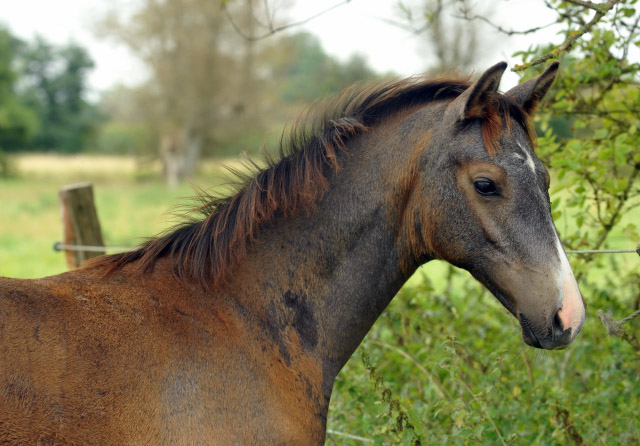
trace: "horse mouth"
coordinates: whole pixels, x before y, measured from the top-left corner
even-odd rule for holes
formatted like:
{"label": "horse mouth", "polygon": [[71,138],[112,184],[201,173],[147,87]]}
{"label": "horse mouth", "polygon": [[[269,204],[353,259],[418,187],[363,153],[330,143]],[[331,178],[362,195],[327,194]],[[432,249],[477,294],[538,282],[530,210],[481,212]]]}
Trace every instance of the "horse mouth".
{"label": "horse mouth", "polygon": [[552,328],[548,330],[548,334],[543,336],[539,331],[537,332],[528,319],[520,312],[519,319],[522,329],[522,335],[523,339],[528,345],[539,349],[552,350],[558,350],[563,349],[570,345],[572,341],[572,329],[570,328],[557,332]]}
{"label": "horse mouth", "polygon": [[541,349],[544,349],[538,338],[535,334],[535,332],[530,323],[528,319],[520,312],[519,319],[522,328],[522,332],[523,340],[530,346]]}
{"label": "horse mouth", "polygon": [[482,281],[489,290],[498,300],[520,323],[522,330],[522,337],[526,344],[535,348],[547,350],[553,350],[564,349],[570,345],[573,337],[571,328],[565,329],[560,324],[552,323],[545,329],[539,329],[523,314],[518,311],[512,301],[504,294],[500,291],[498,286],[490,280],[483,277]]}

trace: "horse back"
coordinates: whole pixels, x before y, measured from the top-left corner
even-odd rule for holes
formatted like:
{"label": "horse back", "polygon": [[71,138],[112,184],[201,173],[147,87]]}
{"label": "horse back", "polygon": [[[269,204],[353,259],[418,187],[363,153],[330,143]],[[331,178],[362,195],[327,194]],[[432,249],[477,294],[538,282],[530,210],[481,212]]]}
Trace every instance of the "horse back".
{"label": "horse back", "polygon": [[128,349],[122,341],[114,343],[115,327],[125,328],[125,318],[117,316],[116,306],[98,295],[90,277],[76,272],[42,279],[30,280],[0,278],[0,408],[0,444],[7,440],[9,444],[113,444],[124,439],[120,428],[109,428],[117,423],[118,412],[126,412],[115,394],[114,383],[123,384],[126,370],[115,366],[120,353],[114,355],[116,345]]}
{"label": "horse back", "polygon": [[301,393],[298,375],[278,358],[278,348],[260,343],[259,335],[236,314],[197,287],[186,287],[164,277],[163,281],[134,276],[130,269],[104,278],[89,270],[82,269],[58,276],[34,280],[0,278],[0,408],[0,443],[15,444],[221,444],[278,443],[273,436],[285,434],[311,445],[305,437],[311,430],[316,438],[320,429],[299,422],[310,412],[315,412],[306,401],[292,403],[286,392]]}

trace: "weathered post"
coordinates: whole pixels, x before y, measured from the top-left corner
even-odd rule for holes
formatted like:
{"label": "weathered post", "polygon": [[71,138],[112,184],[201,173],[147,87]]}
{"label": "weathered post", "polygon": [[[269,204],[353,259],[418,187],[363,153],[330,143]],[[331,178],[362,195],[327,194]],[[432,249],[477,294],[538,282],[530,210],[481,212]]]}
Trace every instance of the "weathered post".
{"label": "weathered post", "polygon": [[[81,183],[63,187],[59,193],[65,245],[91,246],[95,247],[104,246],[100,225],[94,203],[92,183]],[[94,249],[94,250],[65,250],[67,262],[70,269],[74,269],[80,266],[82,262],[90,258],[98,256],[104,253]]]}

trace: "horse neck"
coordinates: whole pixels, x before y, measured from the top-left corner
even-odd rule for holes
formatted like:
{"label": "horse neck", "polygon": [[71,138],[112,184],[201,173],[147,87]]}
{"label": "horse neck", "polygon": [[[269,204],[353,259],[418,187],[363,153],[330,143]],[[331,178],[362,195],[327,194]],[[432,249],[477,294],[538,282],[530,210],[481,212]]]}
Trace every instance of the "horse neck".
{"label": "horse neck", "polygon": [[[279,326],[284,337],[295,333],[302,348],[322,362],[325,390],[329,392],[334,379],[379,316],[417,265],[406,268],[402,261],[399,246],[401,204],[407,183],[406,174],[411,171],[408,164],[415,161],[413,144],[387,141],[390,127],[401,125],[397,120],[352,141],[347,154],[343,156],[340,169],[329,177],[329,188],[315,208],[307,212],[302,211],[292,218],[282,219],[261,231],[244,264],[245,275],[238,275],[238,287],[249,278],[254,290],[244,293],[252,299],[259,295],[261,302],[245,303],[257,306],[267,324]],[[294,330],[282,330],[283,321],[288,321]]]}

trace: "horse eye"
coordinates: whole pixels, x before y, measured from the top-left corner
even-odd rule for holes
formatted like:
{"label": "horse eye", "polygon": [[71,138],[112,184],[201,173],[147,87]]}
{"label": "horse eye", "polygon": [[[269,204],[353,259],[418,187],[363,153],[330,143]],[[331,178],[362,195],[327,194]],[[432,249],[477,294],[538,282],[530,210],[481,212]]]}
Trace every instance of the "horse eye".
{"label": "horse eye", "polygon": [[499,195],[499,193],[494,182],[490,180],[486,179],[481,179],[474,182],[474,186],[477,192],[482,195],[488,196],[495,195]]}

